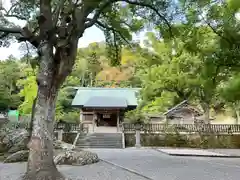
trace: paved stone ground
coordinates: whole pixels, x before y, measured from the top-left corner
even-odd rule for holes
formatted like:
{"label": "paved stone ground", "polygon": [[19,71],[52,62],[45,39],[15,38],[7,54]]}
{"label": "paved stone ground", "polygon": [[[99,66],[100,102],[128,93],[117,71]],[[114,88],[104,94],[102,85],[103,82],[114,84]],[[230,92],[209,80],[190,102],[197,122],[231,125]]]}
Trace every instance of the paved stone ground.
{"label": "paved stone ground", "polygon": [[[98,153],[99,157],[116,165],[132,170],[148,177],[153,180],[204,180],[239,180],[240,172],[240,158],[233,159],[225,158],[181,157],[170,156],[152,149],[136,149],[132,148],[130,149],[91,149],[91,151]],[[75,166],[59,166],[61,172],[75,180],[147,180],[145,178],[112,165],[104,162],[100,162],[92,165],[79,167]],[[25,169],[25,163],[18,163],[14,164],[0,164],[0,180],[17,180],[21,173],[23,173]]]}
{"label": "paved stone ground", "polygon": [[[67,177],[72,178],[72,180],[145,180],[145,178],[113,166],[103,162],[98,162],[100,163],[78,167],[80,166],[59,166],[59,170]],[[26,163],[16,163],[12,164],[0,164],[0,180],[19,180],[19,177],[22,175],[25,170]]]}
{"label": "paved stone ground", "polygon": [[[214,157],[230,157],[234,155],[226,152],[228,151],[212,150],[195,149],[191,148],[158,148],[157,150],[161,152],[165,153],[169,155],[178,156],[197,156]],[[236,152],[235,155],[236,157]]]}
{"label": "paved stone ground", "polygon": [[105,159],[114,163],[131,169],[151,178],[151,179],[158,180],[160,179],[165,180],[215,180],[239,180],[240,172],[240,159],[219,158],[187,157],[180,157],[170,156],[152,149],[139,149],[109,150],[100,150],[96,149],[91,151],[93,151],[98,153],[101,158]]}
{"label": "paved stone ground", "polygon": [[228,155],[233,156],[239,156],[240,158],[240,149],[208,149],[207,151],[219,153]]}
{"label": "paved stone ground", "polygon": [[[156,149],[184,149],[199,150],[204,150],[206,152],[212,152],[226,155],[231,156],[239,156],[240,158],[240,149],[205,149],[189,148],[180,148],[164,147],[159,147]],[[149,150],[151,147],[148,147]]]}

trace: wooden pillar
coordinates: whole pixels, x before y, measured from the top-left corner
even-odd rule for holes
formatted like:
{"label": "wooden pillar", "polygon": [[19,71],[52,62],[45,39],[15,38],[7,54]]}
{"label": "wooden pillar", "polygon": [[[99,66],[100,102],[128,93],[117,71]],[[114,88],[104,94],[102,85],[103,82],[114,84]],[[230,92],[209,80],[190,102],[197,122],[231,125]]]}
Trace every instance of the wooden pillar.
{"label": "wooden pillar", "polygon": [[120,121],[119,123],[120,119],[120,114],[118,110],[117,112],[117,132],[121,131],[120,130],[119,127]]}
{"label": "wooden pillar", "polygon": [[93,132],[94,132],[96,121],[95,123],[96,119],[96,113],[97,112],[93,111],[93,117],[92,122]]}

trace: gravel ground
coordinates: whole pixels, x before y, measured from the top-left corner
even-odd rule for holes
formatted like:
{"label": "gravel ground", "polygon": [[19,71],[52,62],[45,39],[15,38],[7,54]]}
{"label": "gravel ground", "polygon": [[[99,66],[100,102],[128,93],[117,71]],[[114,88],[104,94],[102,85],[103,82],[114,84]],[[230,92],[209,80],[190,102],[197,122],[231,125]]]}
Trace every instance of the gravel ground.
{"label": "gravel ground", "polygon": [[[59,166],[59,170],[67,177],[72,178],[72,180],[145,180],[145,179],[141,177],[127,171],[125,171],[119,168],[117,168],[106,163],[100,161],[100,162],[95,164],[83,166],[62,166],[64,165]],[[26,163],[16,163],[12,164],[0,164],[0,180],[18,180],[25,170]]]}

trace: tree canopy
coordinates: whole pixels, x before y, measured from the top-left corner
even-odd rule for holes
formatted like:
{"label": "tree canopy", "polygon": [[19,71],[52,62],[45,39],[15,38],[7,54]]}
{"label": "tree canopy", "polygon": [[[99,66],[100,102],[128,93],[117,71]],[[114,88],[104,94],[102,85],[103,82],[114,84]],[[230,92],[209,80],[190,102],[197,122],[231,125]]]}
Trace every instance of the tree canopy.
{"label": "tree canopy", "polygon": [[[129,87],[141,87],[140,104],[135,112],[140,116],[142,112],[147,113],[162,113],[183,100],[187,100],[202,108],[206,123],[210,123],[210,115],[212,111],[217,112],[231,108],[238,120],[240,110],[238,93],[239,89],[240,27],[239,9],[240,3],[236,0],[223,1],[219,0],[154,0],[97,0],[93,1],[81,0],[70,1],[64,0],[13,0],[10,9],[1,8],[0,27],[0,46],[7,46],[15,40],[19,42],[24,42],[27,47],[28,55],[18,61],[11,57],[7,60],[0,62],[0,109],[18,108],[22,114],[32,113],[33,130],[31,135],[30,152],[27,175],[29,175],[29,179],[36,179],[41,175],[36,175],[33,167],[38,168],[37,160],[42,162],[39,155],[31,150],[43,151],[42,143],[47,148],[48,154],[52,154],[52,139],[54,119],[74,121],[78,116],[78,112],[69,105],[75,93],[72,86]],[[78,40],[83,36],[85,31],[95,25],[105,33],[106,41],[102,43],[93,43],[85,48],[78,48]],[[140,46],[138,42],[134,41],[133,35],[143,30],[148,30],[144,46]],[[52,162],[52,158],[45,158],[45,163],[53,167],[51,177],[60,176]],[[26,26],[20,27],[9,20],[10,16],[26,21]],[[31,50],[36,50],[38,56],[34,58]]]}

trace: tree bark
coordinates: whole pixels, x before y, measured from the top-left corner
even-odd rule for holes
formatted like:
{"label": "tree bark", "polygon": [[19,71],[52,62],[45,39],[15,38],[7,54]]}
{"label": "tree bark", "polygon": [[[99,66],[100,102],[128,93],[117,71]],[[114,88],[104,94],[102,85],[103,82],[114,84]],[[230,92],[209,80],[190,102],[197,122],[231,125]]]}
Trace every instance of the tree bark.
{"label": "tree bark", "polygon": [[236,112],[236,117],[235,124],[238,124],[240,117],[239,111],[237,109]]}
{"label": "tree bark", "polygon": [[206,103],[202,103],[202,105],[204,112],[204,116],[205,126],[204,124],[205,128],[204,129],[205,133],[210,133],[211,136],[213,133],[214,133],[212,127],[211,128],[210,115],[210,108],[209,104],[211,103],[204,102]]}
{"label": "tree bark", "polygon": [[235,112],[236,115],[235,124],[238,124],[240,118],[239,109],[237,105],[237,104],[234,103],[233,105]]}
{"label": "tree bark", "polygon": [[54,61],[53,54],[53,48],[51,44],[45,42],[41,45],[40,49],[41,53],[40,59],[39,72],[37,76],[38,90],[35,107],[33,120],[31,137],[30,141],[28,145],[29,149],[29,155],[28,162],[27,171],[23,178],[27,180],[56,180],[65,179],[57,169],[54,163],[53,158],[54,120],[55,112],[55,108],[59,85],[56,81],[56,65]]}
{"label": "tree bark", "polygon": [[33,123],[35,111],[37,97],[35,97],[33,101],[32,109],[30,123],[29,122],[28,132],[29,140],[30,142],[31,138],[33,127]]}
{"label": "tree bark", "polygon": [[210,108],[208,103],[202,103],[202,107],[204,112],[204,120],[206,124],[210,124]]}

